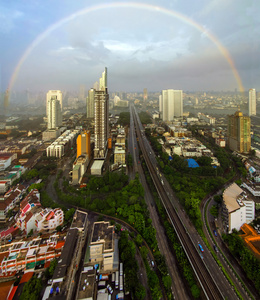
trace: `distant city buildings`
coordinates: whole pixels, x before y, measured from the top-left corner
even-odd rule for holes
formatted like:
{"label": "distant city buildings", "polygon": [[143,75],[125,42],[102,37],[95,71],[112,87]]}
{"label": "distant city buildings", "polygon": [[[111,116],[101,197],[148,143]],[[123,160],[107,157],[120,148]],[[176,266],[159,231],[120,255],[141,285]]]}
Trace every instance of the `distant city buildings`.
{"label": "distant city buildings", "polygon": [[148,100],[148,93],[147,88],[144,88],[143,93],[143,98],[145,104]]}
{"label": "distant city buildings", "polygon": [[248,104],[249,116],[254,115],[256,115],[256,90],[254,89],[250,89],[249,92],[249,99]]}
{"label": "distant city buildings", "polygon": [[162,117],[163,121],[171,121],[176,117],[182,117],[183,115],[183,97],[182,90],[177,90],[169,89],[167,90],[163,90],[162,92],[161,105],[160,104],[162,111]]}
{"label": "distant city buildings", "polygon": [[47,123],[47,128],[50,129],[54,129],[60,127],[62,124],[62,95],[61,91],[57,90],[52,90],[47,93],[46,98],[46,105]]}
{"label": "distant city buildings", "polygon": [[250,136],[251,122],[250,117],[246,116],[243,116],[243,114],[241,111],[237,111],[234,115],[229,115],[228,118],[228,126],[227,130],[228,138],[228,146],[229,146],[231,150],[236,151],[240,153],[249,153],[249,152],[251,148],[251,134]]}

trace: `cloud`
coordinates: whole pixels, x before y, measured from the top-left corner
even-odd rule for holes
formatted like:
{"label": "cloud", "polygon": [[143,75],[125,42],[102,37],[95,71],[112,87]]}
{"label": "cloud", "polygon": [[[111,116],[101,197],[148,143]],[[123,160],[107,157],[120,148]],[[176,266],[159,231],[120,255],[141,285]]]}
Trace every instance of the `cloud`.
{"label": "cloud", "polygon": [[14,10],[14,11],[1,7],[0,10],[0,33],[5,34],[7,34],[15,28],[16,24],[16,22],[20,20],[24,15],[24,13],[18,10]]}

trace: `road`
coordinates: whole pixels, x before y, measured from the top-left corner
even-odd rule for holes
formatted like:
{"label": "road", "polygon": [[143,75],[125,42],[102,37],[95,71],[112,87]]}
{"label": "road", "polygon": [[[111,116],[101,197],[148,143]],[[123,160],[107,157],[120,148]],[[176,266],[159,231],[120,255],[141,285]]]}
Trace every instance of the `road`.
{"label": "road", "polygon": [[[243,269],[230,252],[223,241],[221,237],[221,233],[217,231],[217,238],[214,234],[210,235],[205,225],[205,219],[204,222],[204,226],[203,230],[212,248],[215,244],[221,251],[216,254],[224,267],[226,271],[232,279],[236,287],[244,299],[249,299],[249,295],[242,286],[237,277],[232,270],[225,259],[222,254],[223,253],[228,260],[228,261],[232,266],[235,271],[250,291],[254,298],[258,299],[259,295],[252,282],[247,278],[245,273]],[[203,218],[205,210],[206,210],[207,217],[209,228],[213,234],[213,230],[217,230],[214,217],[210,213],[210,208],[215,204],[213,197],[210,197],[207,202],[204,203],[203,212]],[[205,205],[209,202],[208,206]],[[206,208],[207,206],[207,211]]]}
{"label": "road", "polygon": [[128,141],[129,150],[133,158],[133,166],[132,177],[134,178],[136,172],[138,172],[140,180],[145,192],[145,200],[149,210],[152,221],[153,226],[156,230],[156,237],[161,254],[165,257],[167,267],[172,280],[172,291],[175,299],[190,299],[190,295],[188,294],[188,290],[183,281],[181,275],[177,266],[177,262],[168,243],[168,240],[163,227],[161,224],[160,220],[155,204],[154,200],[149,187],[147,183],[143,169],[139,161],[139,153],[138,144],[136,138],[133,120],[133,116],[130,110],[130,127]]}
{"label": "road", "polygon": [[[229,299],[238,299],[232,288],[219,268],[211,254],[205,246],[201,238],[182,210],[177,198],[163,175],[159,173],[156,169],[157,164],[155,156],[148,142],[144,136],[142,136],[142,126],[138,117],[136,120],[136,126],[140,127],[140,131],[137,132],[144,157],[155,185],[174,228],[182,244],[187,256],[202,287],[207,299],[222,299],[226,297]],[[203,259],[201,253],[199,253],[198,246],[198,242],[200,242],[205,250],[203,253]]]}

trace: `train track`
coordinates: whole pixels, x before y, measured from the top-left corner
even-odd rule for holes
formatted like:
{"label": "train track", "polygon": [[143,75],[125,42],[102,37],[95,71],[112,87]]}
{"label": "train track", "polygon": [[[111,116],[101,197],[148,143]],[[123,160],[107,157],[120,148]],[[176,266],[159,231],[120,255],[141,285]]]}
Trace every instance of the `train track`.
{"label": "train track", "polygon": [[160,179],[158,178],[155,166],[151,161],[149,155],[146,150],[142,138],[140,125],[139,123],[140,121],[137,117],[135,110],[131,108],[133,111],[134,120],[136,131],[138,137],[141,150],[151,176],[155,186],[171,222],[180,241],[190,263],[198,280],[207,299],[222,299],[224,298],[219,289],[208,270],[196,248],[185,228],[172,203],[171,200],[167,194]]}

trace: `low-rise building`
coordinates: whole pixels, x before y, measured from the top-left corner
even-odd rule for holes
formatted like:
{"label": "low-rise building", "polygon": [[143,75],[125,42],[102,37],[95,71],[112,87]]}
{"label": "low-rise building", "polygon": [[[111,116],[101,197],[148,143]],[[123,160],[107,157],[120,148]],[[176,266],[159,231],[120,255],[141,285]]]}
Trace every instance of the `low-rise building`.
{"label": "low-rise building", "polygon": [[223,201],[222,210],[224,229],[229,233],[231,233],[233,229],[240,230],[240,228],[244,223],[248,223],[252,221],[255,217],[255,208],[253,200],[251,200],[246,196],[244,191],[235,183],[226,188],[223,194]]}
{"label": "low-rise building", "polygon": [[102,175],[102,172],[104,164],[104,160],[95,160],[91,168],[91,175]]}
{"label": "low-rise building", "polygon": [[114,152],[114,163],[116,164],[120,164],[124,165],[125,163],[125,149],[119,146],[116,146]]}
{"label": "low-rise building", "polygon": [[93,226],[92,234],[90,244],[89,246],[90,250],[90,255],[89,259],[90,263],[95,264],[100,264],[102,270],[109,271],[113,270],[114,256],[115,247],[114,244],[114,226],[109,224],[109,222],[103,222],[95,222]]}

